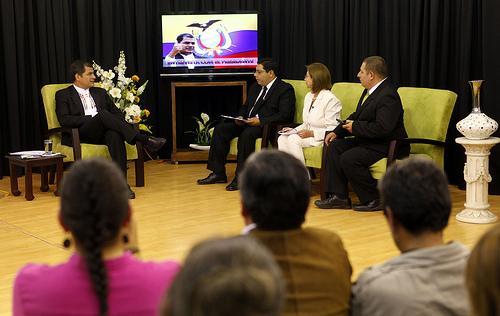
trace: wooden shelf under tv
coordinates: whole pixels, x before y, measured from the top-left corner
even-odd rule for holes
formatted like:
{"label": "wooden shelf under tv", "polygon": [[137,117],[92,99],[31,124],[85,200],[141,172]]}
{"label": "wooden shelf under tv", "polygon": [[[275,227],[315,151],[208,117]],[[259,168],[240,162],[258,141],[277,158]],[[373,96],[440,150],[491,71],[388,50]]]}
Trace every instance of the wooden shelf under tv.
{"label": "wooden shelf under tv", "polygon": [[184,87],[218,87],[237,86],[241,86],[242,90],[242,104],[246,101],[247,95],[247,81],[218,81],[216,82],[209,81],[205,82],[171,82],[172,122],[172,146],[171,159],[172,163],[177,163],[183,161],[208,161],[208,151],[203,151],[188,149],[183,149],[177,148],[177,119],[176,110],[177,106],[176,101],[176,89]]}

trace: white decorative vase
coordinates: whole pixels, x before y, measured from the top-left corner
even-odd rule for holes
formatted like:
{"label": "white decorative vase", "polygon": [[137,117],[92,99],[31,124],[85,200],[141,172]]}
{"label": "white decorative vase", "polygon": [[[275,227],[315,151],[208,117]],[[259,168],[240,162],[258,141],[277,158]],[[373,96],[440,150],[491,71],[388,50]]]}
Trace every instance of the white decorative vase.
{"label": "white decorative vase", "polygon": [[477,140],[486,139],[498,129],[498,123],[483,113],[481,113],[480,106],[480,88],[483,80],[476,80],[472,81],[468,81],[471,87],[473,103],[473,107],[472,111],[468,116],[457,123],[456,126],[457,130],[467,138]]}

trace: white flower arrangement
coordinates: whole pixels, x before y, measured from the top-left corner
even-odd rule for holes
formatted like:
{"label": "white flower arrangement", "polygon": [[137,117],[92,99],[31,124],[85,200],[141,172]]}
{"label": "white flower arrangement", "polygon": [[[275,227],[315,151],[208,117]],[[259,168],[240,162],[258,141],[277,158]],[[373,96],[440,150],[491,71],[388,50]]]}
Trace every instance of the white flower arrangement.
{"label": "white flower arrangement", "polygon": [[150,113],[147,109],[141,109],[139,105],[140,100],[140,96],[144,91],[148,82],[148,80],[137,89],[137,84],[140,79],[136,74],[131,77],[125,77],[126,66],[125,53],[121,50],[120,53],[118,63],[113,69],[105,70],[94,61],[93,62],[93,67],[97,77],[101,79],[100,87],[104,88],[112,99],[116,107],[120,109],[124,113],[126,121],[130,123],[139,123],[139,129],[151,133],[150,127],[143,123],[146,120]]}

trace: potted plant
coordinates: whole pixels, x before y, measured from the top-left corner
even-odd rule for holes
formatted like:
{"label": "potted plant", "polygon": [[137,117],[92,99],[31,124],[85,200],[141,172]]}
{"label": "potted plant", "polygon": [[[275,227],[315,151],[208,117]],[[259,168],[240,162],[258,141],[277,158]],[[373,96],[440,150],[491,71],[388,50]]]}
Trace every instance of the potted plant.
{"label": "potted plant", "polygon": [[200,117],[192,116],[197,124],[195,130],[186,132],[186,133],[190,133],[195,135],[195,143],[188,146],[195,149],[204,150],[209,150],[212,136],[214,128],[213,126],[216,122],[210,122],[210,118],[208,114],[204,113],[200,113]]}

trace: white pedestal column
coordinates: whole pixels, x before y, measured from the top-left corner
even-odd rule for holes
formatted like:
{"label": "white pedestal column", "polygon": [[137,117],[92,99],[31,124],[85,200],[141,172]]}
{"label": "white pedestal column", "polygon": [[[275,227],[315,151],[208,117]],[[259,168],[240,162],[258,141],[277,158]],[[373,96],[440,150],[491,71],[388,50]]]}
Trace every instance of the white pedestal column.
{"label": "white pedestal column", "polygon": [[477,140],[460,137],[455,141],[465,147],[466,161],[464,168],[464,179],[466,183],[466,196],[465,209],[456,215],[456,219],[463,222],[472,223],[491,223],[497,221],[497,216],[490,212],[488,200],[488,184],[492,179],[489,173],[489,156],[491,148],[500,142],[500,138],[492,137],[485,139]]}

